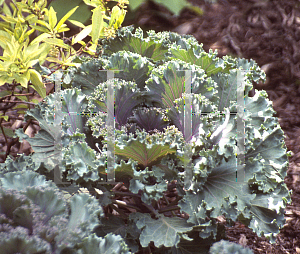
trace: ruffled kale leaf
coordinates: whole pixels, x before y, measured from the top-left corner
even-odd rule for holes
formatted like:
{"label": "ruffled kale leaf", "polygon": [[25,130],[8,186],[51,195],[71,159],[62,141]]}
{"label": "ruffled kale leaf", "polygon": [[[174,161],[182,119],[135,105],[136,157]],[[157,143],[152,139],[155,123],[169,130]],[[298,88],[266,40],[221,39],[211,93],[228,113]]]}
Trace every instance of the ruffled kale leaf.
{"label": "ruffled kale leaf", "polygon": [[[17,129],[16,134],[30,143],[34,149],[33,162],[27,161],[35,172],[40,165],[50,171],[57,165],[57,157],[61,156],[61,167],[65,180],[71,180],[82,186],[94,186],[105,177],[106,161],[112,152],[108,147],[108,139],[113,139],[115,179],[125,184],[136,203],[138,212],[132,212],[128,218],[108,218],[101,229],[96,230],[97,236],[87,236],[83,228],[89,232],[93,228],[85,223],[96,226],[95,213],[83,206],[97,207],[88,196],[79,196],[71,201],[73,215],[64,217],[64,229],[58,238],[61,246],[67,248],[70,235],[75,239],[85,236],[85,247],[94,248],[124,242],[118,237],[110,234],[106,240],[105,234],[117,232],[133,250],[149,247],[152,240],[159,253],[193,253],[200,242],[207,254],[210,244],[220,236],[220,228],[216,220],[218,216],[224,215],[229,223],[236,220],[243,221],[258,234],[267,236],[272,243],[284,222],[283,208],[290,200],[290,193],[284,183],[288,163],[283,133],[265,92],[257,90],[254,97],[247,97],[253,83],[265,79],[265,74],[254,61],[226,56],[221,59],[213,51],[206,53],[193,36],[183,36],[170,32],[157,33],[150,31],[144,34],[142,29],[124,28],[119,30],[116,37],[102,41],[103,52],[98,59],[83,59],[80,67],[70,69],[64,76],[64,87],[71,88],[49,96],[34,109],[28,111],[26,117],[38,120],[42,129],[32,139]],[[54,106],[57,98],[61,98],[63,117],[61,115],[62,129],[54,126]],[[171,205],[166,202],[165,195],[170,185],[175,185],[178,198]],[[15,214],[23,213],[28,215],[22,225],[30,225],[30,207],[25,204]],[[107,115],[114,115],[114,131],[108,138]],[[16,171],[23,159],[18,163],[7,162],[3,168],[7,172]],[[107,200],[114,195],[104,195],[99,203],[112,207],[116,204]],[[106,99],[110,90],[114,91],[114,105]],[[107,80],[106,70],[114,71],[114,79]],[[6,186],[13,185],[10,179],[1,183]],[[57,138],[61,134],[61,143],[57,145]],[[170,208],[171,212],[167,215],[163,210]],[[76,206],[83,217],[75,213]],[[17,183],[18,188],[24,188],[23,184]],[[188,218],[182,218],[182,214],[188,214]],[[13,217],[4,217],[8,222]],[[56,221],[50,220],[54,227]]]}

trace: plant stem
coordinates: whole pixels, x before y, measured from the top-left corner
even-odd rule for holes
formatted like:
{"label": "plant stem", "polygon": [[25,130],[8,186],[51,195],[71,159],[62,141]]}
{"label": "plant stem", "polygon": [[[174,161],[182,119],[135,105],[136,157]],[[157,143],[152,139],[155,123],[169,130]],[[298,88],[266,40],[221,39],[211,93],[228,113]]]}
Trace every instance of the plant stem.
{"label": "plant stem", "polygon": [[[27,93],[23,94],[14,94],[13,96],[27,96],[27,95],[31,96],[34,94],[32,93]],[[2,100],[7,97],[11,97],[12,95],[7,95],[1,98],[0,99],[1,100]]]}
{"label": "plant stem", "polygon": [[172,215],[177,216],[173,211],[178,210],[179,210],[181,209],[177,206],[171,206],[173,207],[168,207],[162,208],[157,212],[162,213],[164,213],[170,211],[172,212]]}
{"label": "plant stem", "polygon": [[142,203],[142,205],[146,207],[157,217],[159,217],[159,212],[152,207],[152,206],[145,203]]}
{"label": "plant stem", "polygon": [[125,192],[113,191],[115,195],[127,196],[138,197],[140,198],[142,196],[138,194],[134,194],[129,192]]}
{"label": "plant stem", "polygon": [[[168,206],[169,204],[169,202],[165,196],[164,194],[163,197],[165,201],[167,204]],[[172,215],[175,216],[176,216],[176,215],[172,209],[171,211]]]}
{"label": "plant stem", "polygon": [[128,219],[127,218],[126,214],[121,211],[118,207],[113,204],[109,204],[110,207],[118,212],[122,218],[123,217],[124,219]]}
{"label": "plant stem", "polygon": [[0,121],[0,127],[2,132],[5,139],[5,141],[8,145],[8,141],[3,128],[2,125],[3,118],[1,118]]}
{"label": "plant stem", "polygon": [[134,209],[140,211],[141,211],[139,207],[137,207],[133,204],[125,202],[126,201],[112,200],[113,203],[118,205]]}
{"label": "plant stem", "polygon": [[37,104],[29,102],[21,101],[16,101],[2,100],[2,102],[13,103],[22,103],[31,105],[35,105]]}

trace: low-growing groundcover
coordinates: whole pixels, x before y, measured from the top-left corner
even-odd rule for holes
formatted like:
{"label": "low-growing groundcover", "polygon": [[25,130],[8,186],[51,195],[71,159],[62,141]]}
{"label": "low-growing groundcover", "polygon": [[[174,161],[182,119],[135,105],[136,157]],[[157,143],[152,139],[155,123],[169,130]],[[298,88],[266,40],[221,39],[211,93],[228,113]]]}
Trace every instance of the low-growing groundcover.
{"label": "low-growing groundcover", "polygon": [[[247,96],[254,82],[265,79],[265,74],[254,61],[226,56],[220,60],[212,50],[207,54],[192,36],[183,36],[170,32],[157,33],[150,31],[145,34],[139,28],[134,32],[132,27],[124,27],[118,31],[116,37],[102,41],[101,55],[98,59],[81,58],[81,67],[71,68],[64,74],[61,94],[63,115],[62,119],[61,144],[56,144],[57,133],[54,127],[54,110],[57,94],[50,95],[41,103],[26,113],[25,120],[32,118],[40,123],[41,130],[33,138],[29,138],[21,129],[16,130],[16,135],[30,143],[35,153],[29,156],[22,156],[14,161],[9,157],[1,167],[1,197],[9,196],[12,202],[1,202],[2,233],[1,245],[16,247],[17,235],[21,237],[24,247],[37,249],[35,253],[130,253],[208,253],[212,243],[225,238],[224,226],[218,223],[218,217],[224,215],[228,226],[239,220],[259,235],[264,235],[273,243],[285,221],[284,208],[290,200],[290,194],[284,182],[288,165],[287,153],[284,143],[284,136],[265,91],[257,91],[254,97]],[[106,180],[107,141],[107,130],[106,126],[107,108],[106,97],[108,86],[113,84],[115,94],[115,181],[124,183],[123,187],[98,183]],[[240,70],[245,70],[244,77],[245,88],[244,135],[244,166],[237,164],[237,106],[237,75]],[[73,187],[85,187],[90,194],[76,194],[71,198],[64,192],[65,196],[54,198],[52,193],[60,191],[50,180],[59,154],[62,158],[61,169],[64,181],[70,181]],[[184,129],[185,87],[185,74],[183,70],[191,70],[191,90],[192,112],[202,112],[192,115],[192,127],[190,135],[185,135]],[[209,251],[229,248],[240,249],[238,253],[249,253],[249,250],[222,242]],[[107,73],[100,70],[123,70],[115,73],[114,78],[107,81]],[[185,186],[185,170],[192,170],[191,183]],[[244,181],[236,181],[236,175],[244,174]],[[26,181],[20,181],[20,173]],[[191,160],[189,164],[186,160],[187,155]],[[50,71],[42,67],[43,72]]]}

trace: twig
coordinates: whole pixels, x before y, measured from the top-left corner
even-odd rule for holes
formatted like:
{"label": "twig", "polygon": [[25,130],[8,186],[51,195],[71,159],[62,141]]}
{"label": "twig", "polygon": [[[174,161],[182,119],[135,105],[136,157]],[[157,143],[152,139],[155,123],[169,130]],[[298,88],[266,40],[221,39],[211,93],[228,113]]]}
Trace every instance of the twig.
{"label": "twig", "polygon": [[141,209],[133,204],[125,202],[126,201],[112,200],[113,203],[118,205],[134,209],[138,211],[141,211]]}
{"label": "twig", "polygon": [[112,188],[112,191],[117,191],[121,188],[123,184],[122,183],[118,183],[115,187]]}
{"label": "twig", "polygon": [[[167,204],[168,206],[169,204],[169,202],[165,196],[164,194],[163,197],[165,201]],[[176,216],[173,210],[171,210],[172,215],[175,216]],[[160,209],[160,211],[161,211],[161,210]]]}
{"label": "twig", "polygon": [[180,196],[177,196],[175,200],[168,204],[168,206],[172,206],[176,204],[177,204],[178,201],[184,198]]}
{"label": "twig", "polygon": [[1,102],[4,98],[8,97],[17,96],[29,96],[27,95],[31,96],[35,94],[33,93],[28,93],[24,94],[21,94],[7,95],[1,98],[0,97]]}
{"label": "twig", "polygon": [[5,139],[5,141],[8,145],[8,141],[3,128],[2,126],[2,122],[3,118],[1,118],[0,121],[0,127],[2,132]]}
{"label": "twig", "polygon": [[129,192],[125,192],[113,191],[115,195],[128,196],[136,197],[140,198],[142,196],[138,194],[134,194]]}
{"label": "twig", "polygon": [[13,103],[23,103],[31,105],[35,105],[33,106],[37,105],[35,103],[20,101],[16,101],[2,100],[2,102]]}
{"label": "twig", "polygon": [[29,120],[23,128],[24,134],[26,130],[29,125],[33,119],[29,119]]}
{"label": "twig", "polygon": [[159,212],[152,207],[152,206],[145,203],[142,203],[142,205],[146,207],[157,217],[159,217]]}
{"label": "twig", "polygon": [[174,211],[179,210],[180,210],[180,207],[176,206],[171,206],[173,207],[168,207],[162,208],[157,212],[162,213],[164,213],[170,211],[171,211],[173,216],[177,216],[176,215],[174,212]]}
{"label": "twig", "polygon": [[125,213],[123,212],[117,207],[113,204],[109,204],[110,207],[118,212],[122,218],[123,217],[125,219],[127,219],[127,217]]}
{"label": "twig", "polygon": [[8,105],[3,107],[0,107],[1,112],[2,111],[5,111],[15,106],[16,105],[16,101],[14,101],[12,105]]}
{"label": "twig", "polygon": [[13,141],[7,143],[7,148],[5,156],[5,161],[10,152],[10,150],[13,144],[17,142],[19,139],[19,137],[15,138],[12,140]]}
{"label": "twig", "polygon": [[15,119],[24,121],[24,117],[19,117],[21,116],[17,117],[13,116],[9,116],[9,119]]}

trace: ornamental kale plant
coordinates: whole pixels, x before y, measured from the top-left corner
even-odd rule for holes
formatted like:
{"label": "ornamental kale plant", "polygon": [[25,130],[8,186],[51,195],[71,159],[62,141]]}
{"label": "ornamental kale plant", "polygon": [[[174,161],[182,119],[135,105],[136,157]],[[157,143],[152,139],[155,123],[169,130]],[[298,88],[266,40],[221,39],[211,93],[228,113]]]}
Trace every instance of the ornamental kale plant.
{"label": "ornamental kale plant", "polygon": [[40,175],[36,172],[24,170],[20,172],[10,172],[5,174],[0,180],[0,212],[1,216],[0,235],[0,243],[1,253],[80,253],[84,254],[93,253],[130,253],[123,240],[120,236],[112,234],[107,234],[104,238],[98,237],[92,231],[95,226],[99,224],[99,218],[104,216],[103,211],[95,198],[85,193],[77,194],[70,198],[65,198],[53,182],[45,180],[45,176]]}
{"label": "ornamental kale plant", "polygon": [[[62,91],[48,96],[33,109],[26,112],[25,119],[36,119],[40,124],[41,129],[33,138],[29,138],[21,129],[16,130],[16,135],[30,143],[35,152],[29,156],[22,156],[15,161],[8,159],[2,167],[3,176],[22,169],[36,171],[50,179],[57,164],[58,155],[62,158],[60,166],[63,181],[72,183],[73,187],[84,187],[97,198],[106,215],[92,232],[102,238],[111,233],[118,235],[122,238],[132,253],[141,253],[145,250],[155,253],[208,253],[212,243],[226,238],[224,227],[219,221],[220,216],[224,216],[229,227],[238,219],[259,235],[267,237],[272,244],[285,221],[284,208],[290,200],[290,194],[284,182],[288,165],[284,136],[265,91],[257,91],[253,97],[247,96],[254,82],[265,79],[265,74],[254,61],[226,56],[220,59],[214,51],[205,52],[193,36],[182,36],[175,33],[148,31],[146,36],[140,28],[133,32],[133,27],[124,27],[118,31],[116,37],[102,40],[98,59],[81,58],[81,67],[70,67],[63,77]],[[106,98],[110,86],[114,87],[115,100],[114,161],[115,181],[124,183],[122,187],[103,183],[106,179],[106,163],[109,153],[109,129],[106,124],[110,108]],[[243,70],[242,81],[245,85],[243,117],[244,135],[238,133],[239,106],[237,93],[238,85],[237,78]],[[54,116],[55,103],[61,97],[62,127],[61,134],[53,127],[56,120]],[[190,98],[191,104],[191,128],[187,132],[186,125],[185,105]],[[114,78],[107,80],[107,74],[104,70],[114,70]],[[244,166],[237,159],[241,150],[244,154]],[[184,70],[190,70],[190,83],[188,84]],[[239,144],[244,144],[244,148],[238,150]],[[191,93],[186,92],[189,84]],[[61,142],[57,143],[58,134]],[[83,241],[88,241],[85,234]]]}

